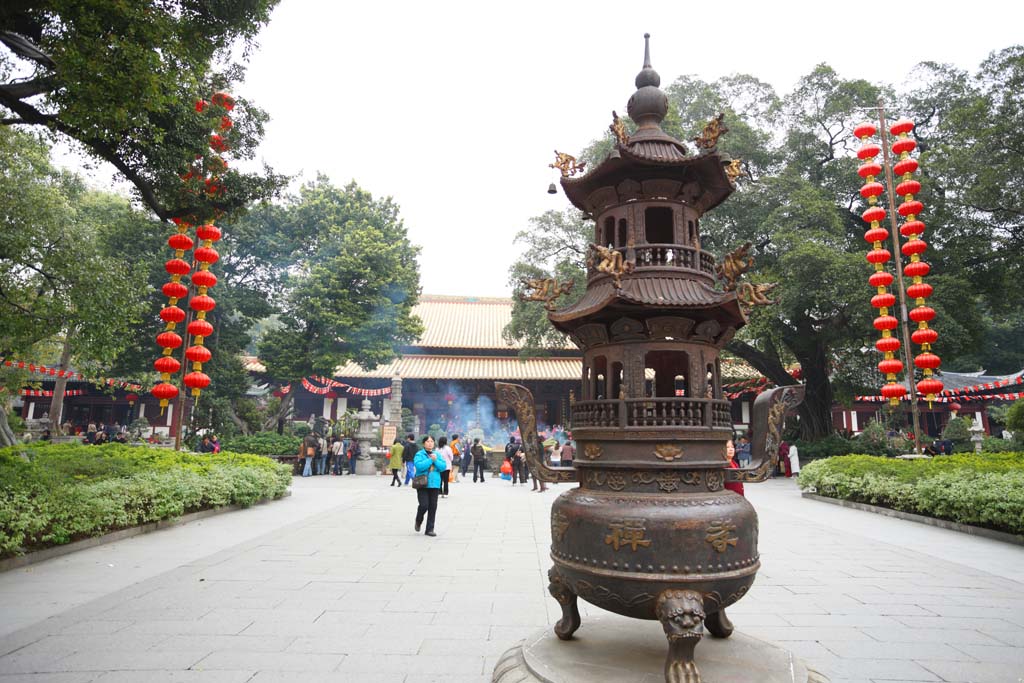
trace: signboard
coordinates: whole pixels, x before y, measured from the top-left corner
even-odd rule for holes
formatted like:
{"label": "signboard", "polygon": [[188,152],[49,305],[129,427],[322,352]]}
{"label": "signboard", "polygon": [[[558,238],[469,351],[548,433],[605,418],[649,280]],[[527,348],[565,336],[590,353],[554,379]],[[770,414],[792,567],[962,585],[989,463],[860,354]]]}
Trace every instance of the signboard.
{"label": "signboard", "polygon": [[393,444],[397,436],[397,425],[386,424],[381,427],[381,432],[382,446],[388,448]]}

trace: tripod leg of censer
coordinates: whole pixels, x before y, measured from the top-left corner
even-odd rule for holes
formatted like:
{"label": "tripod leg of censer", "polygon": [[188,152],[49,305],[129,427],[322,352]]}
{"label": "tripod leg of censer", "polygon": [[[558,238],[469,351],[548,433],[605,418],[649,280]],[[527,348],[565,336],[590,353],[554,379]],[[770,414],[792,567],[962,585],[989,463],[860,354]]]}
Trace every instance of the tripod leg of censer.
{"label": "tripod leg of censer", "polygon": [[560,640],[571,640],[574,633],[581,625],[581,619],[577,603],[577,596],[570,588],[568,584],[558,572],[554,566],[549,571],[549,591],[562,607],[562,618],[555,624],[554,631]]}
{"label": "tripod leg of censer", "polygon": [[717,638],[728,638],[733,633],[734,627],[732,623],[727,616],[724,607],[718,611],[708,615],[705,620],[704,625],[711,635]]}
{"label": "tripod leg of censer", "polygon": [[669,649],[665,665],[665,683],[701,683],[701,677],[694,659],[694,650],[703,635],[705,614],[702,595],[696,591],[671,589],[663,592],[659,595],[656,605],[656,614],[663,627],[669,643]]}

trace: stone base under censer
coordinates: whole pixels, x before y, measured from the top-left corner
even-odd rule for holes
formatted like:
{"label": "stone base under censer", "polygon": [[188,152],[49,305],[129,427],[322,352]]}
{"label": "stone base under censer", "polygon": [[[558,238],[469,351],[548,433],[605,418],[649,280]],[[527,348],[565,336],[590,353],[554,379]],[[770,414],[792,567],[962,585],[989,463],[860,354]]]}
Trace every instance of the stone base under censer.
{"label": "stone base under censer", "polygon": [[[492,683],[662,683],[665,679],[665,635],[659,622],[630,619],[610,613],[587,617],[571,641],[559,641],[550,626],[538,632],[505,653],[494,668]],[[737,632],[726,640],[705,636],[696,649],[696,661],[703,683],[827,683],[828,679],[807,669],[798,658],[785,649]]]}

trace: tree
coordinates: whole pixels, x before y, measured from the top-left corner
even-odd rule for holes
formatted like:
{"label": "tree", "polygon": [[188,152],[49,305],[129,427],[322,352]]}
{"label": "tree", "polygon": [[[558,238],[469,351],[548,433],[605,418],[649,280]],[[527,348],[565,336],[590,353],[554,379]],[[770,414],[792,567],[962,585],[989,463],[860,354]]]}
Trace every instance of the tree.
{"label": "tree", "polygon": [[[720,141],[719,150],[742,160],[743,173],[732,197],[701,220],[704,248],[722,255],[746,241],[753,242],[756,265],[749,277],[754,281],[778,282],[775,306],[755,308],[748,324],[727,347],[778,385],[794,383],[786,367],[798,361],[808,390],[800,410],[802,439],[820,438],[832,431],[831,410],[834,400],[849,401],[855,394],[875,393],[882,380],[876,368],[868,276],[871,271],[864,259],[862,212],[866,207],[860,196],[852,124],[870,115],[880,97],[891,103],[896,96],[888,87],[842,78],[827,65],[817,65],[784,99],[753,76],[733,76],[711,83],[686,75],[666,89],[684,139],[698,132],[705,121],[723,110],[730,130]],[[928,280],[936,289],[928,303],[938,312],[939,346],[945,367],[963,369],[998,358],[1004,372],[1010,358],[1024,360],[1024,351],[1014,333],[1021,325],[1024,297],[1006,294],[1020,291],[1019,248],[992,254],[992,243],[1010,246],[1022,233],[1013,189],[1024,183],[1024,168],[1019,155],[1000,152],[994,156],[998,169],[970,201],[949,201],[953,193],[973,185],[970,174],[983,163],[977,155],[965,164],[962,152],[975,135],[984,149],[1020,139],[1020,128],[1009,130],[1020,119],[1019,85],[1024,79],[1023,49],[1011,48],[989,58],[975,81],[949,67],[930,66],[931,82],[906,96],[908,110],[921,121],[922,168],[935,174],[924,181],[929,243],[927,258],[935,267]],[[551,240],[562,240],[570,253],[578,242],[542,222],[533,220],[544,234],[520,237],[531,248],[512,268],[512,277],[537,271]],[[540,346],[548,324],[539,303],[517,304],[506,335]],[[606,135],[583,152],[596,164],[611,147]],[[976,122],[999,117],[1008,127],[988,137]],[[960,134],[968,117],[976,123],[970,134]],[[994,350],[983,345],[986,338],[1002,341]],[[544,247],[539,255],[531,240]]]}
{"label": "tree", "polygon": [[[194,106],[195,101],[242,78],[242,67],[231,60],[236,52],[246,56],[258,31],[267,21],[278,0],[247,0],[243,2],[208,2],[204,0],[170,0],[158,3],[141,0],[110,2],[62,0],[35,3],[24,0],[8,0],[0,9],[0,40],[11,52],[0,59],[0,122],[5,126],[39,127],[77,143],[92,159],[110,163],[134,186],[140,200],[163,220],[176,216],[205,215],[214,210],[228,212],[276,192],[283,180],[265,168],[262,175],[232,170],[224,176],[225,196],[216,199],[183,193],[180,177],[199,155],[209,158],[207,122]],[[266,113],[240,99],[230,137],[233,154],[239,158],[250,158],[263,134]]]}
{"label": "tree", "polygon": [[[138,218],[123,199],[85,190],[80,179],[51,167],[46,145],[31,135],[0,127],[0,212],[6,225],[0,233],[0,356],[24,358],[47,341],[57,341],[60,349],[58,368],[67,369],[73,361],[81,369],[108,368],[129,339],[132,327],[139,322],[146,293],[143,271],[136,265],[103,252],[97,235],[104,229],[104,210],[119,204],[127,221],[138,227]],[[59,378],[49,414],[57,421],[61,411],[65,379]],[[11,395],[20,387],[9,387]]]}
{"label": "tree", "polygon": [[[279,233],[304,234],[283,283],[284,293],[280,303],[279,326],[267,330],[259,343],[259,354],[270,375],[279,380],[297,382],[310,375],[333,375],[338,366],[352,360],[370,369],[394,359],[400,346],[416,340],[422,332],[422,324],[411,313],[420,292],[416,259],[419,249],[410,243],[397,206],[391,199],[376,199],[353,183],[339,189],[322,176],[302,187],[298,196],[290,198],[267,219],[277,222]],[[282,414],[288,413],[291,392],[282,403]]]}

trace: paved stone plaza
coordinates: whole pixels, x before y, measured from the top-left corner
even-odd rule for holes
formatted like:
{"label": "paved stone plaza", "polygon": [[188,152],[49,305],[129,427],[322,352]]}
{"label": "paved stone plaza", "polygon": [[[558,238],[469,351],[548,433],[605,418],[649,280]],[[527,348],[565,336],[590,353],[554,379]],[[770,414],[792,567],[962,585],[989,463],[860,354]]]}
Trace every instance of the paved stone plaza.
{"label": "paved stone plaza", "polygon": [[[0,575],[0,682],[181,682],[356,681],[362,683],[485,682],[500,654],[521,638],[555,621],[558,610],[546,590],[549,505],[564,485],[539,496],[499,480],[454,484],[451,497],[440,502],[435,540],[412,532],[415,495],[409,488],[393,489],[384,477],[296,478],[293,496],[285,500],[100,547]],[[1018,682],[1024,678],[1024,548],[803,499],[792,481],[778,480],[746,488],[760,514],[762,568],[752,591],[729,612],[739,631],[786,646],[835,683],[890,681]],[[587,607],[581,602],[585,617],[577,638],[587,638]]]}

